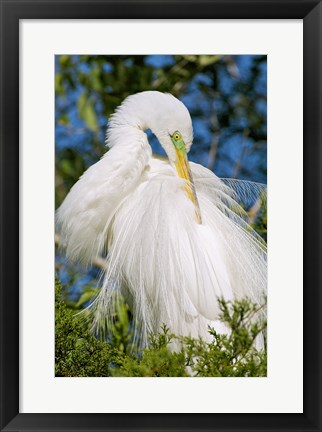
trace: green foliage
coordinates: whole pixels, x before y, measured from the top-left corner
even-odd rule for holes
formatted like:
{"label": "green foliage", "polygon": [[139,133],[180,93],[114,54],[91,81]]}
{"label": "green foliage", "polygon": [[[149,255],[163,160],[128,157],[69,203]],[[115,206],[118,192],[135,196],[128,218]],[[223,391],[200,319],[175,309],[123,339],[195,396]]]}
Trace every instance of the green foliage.
{"label": "green foliage", "polygon": [[80,117],[85,123],[89,130],[90,130],[94,132],[98,130],[98,123],[95,110],[94,107],[94,100],[90,98],[87,91],[84,91],[81,95],[77,101],[78,112]]}
{"label": "green foliage", "polygon": [[213,343],[207,343],[201,340],[196,340],[189,338],[184,339],[186,344],[189,363],[195,376],[217,376],[225,377],[229,376],[242,377],[266,376],[267,372],[267,356],[266,349],[262,351],[258,351],[254,345],[255,339],[266,330],[266,321],[262,319],[254,321],[253,318],[263,309],[264,305],[260,306],[252,304],[250,300],[246,299],[233,302],[227,302],[223,299],[219,299],[221,314],[220,320],[228,326],[230,330],[230,335],[220,334],[210,328],[210,333],[213,337]]}
{"label": "green foliage", "polygon": [[75,305],[75,308],[80,308],[84,306],[86,306],[86,304],[92,301],[97,295],[100,289],[89,286],[88,286],[84,288],[82,293],[79,299]]}
{"label": "green foliage", "polygon": [[179,377],[190,376],[187,371],[185,353],[182,348],[177,352],[171,350],[175,341],[175,336],[169,333],[169,329],[165,326],[163,326],[160,333],[155,335],[150,335],[149,348],[144,349],[135,355],[124,356],[117,369],[113,370],[113,376],[122,376],[127,377],[131,376],[136,377]]}
{"label": "green foliage", "polygon": [[62,285],[56,281],[56,290],[55,303],[56,307],[55,324],[56,328],[55,337],[55,370],[56,376],[70,377],[74,376],[83,377],[87,376],[96,377],[103,376],[126,377],[180,377],[195,376],[199,377],[258,376],[266,376],[266,350],[259,352],[252,344],[258,334],[266,329],[266,322],[261,322],[253,319],[264,306],[258,307],[254,305],[247,299],[231,303],[220,299],[220,307],[222,312],[221,319],[231,330],[229,335],[221,335],[212,329],[208,329],[214,340],[208,343],[200,339],[182,338],[169,333],[169,329],[165,325],[161,328],[160,333],[150,335],[149,348],[140,349],[134,345],[129,309],[126,304],[120,303],[115,313],[115,318],[109,342],[103,342],[96,339],[81,319],[75,315],[75,309],[68,306],[62,299]]}
{"label": "green foliage", "polygon": [[61,300],[61,286],[59,282],[56,282],[55,293],[55,375],[64,377],[75,376],[81,377],[90,376],[109,376],[109,365],[114,354],[112,347],[104,342],[97,341],[91,333],[85,329],[80,320],[75,317],[75,311],[69,309],[65,303]]}

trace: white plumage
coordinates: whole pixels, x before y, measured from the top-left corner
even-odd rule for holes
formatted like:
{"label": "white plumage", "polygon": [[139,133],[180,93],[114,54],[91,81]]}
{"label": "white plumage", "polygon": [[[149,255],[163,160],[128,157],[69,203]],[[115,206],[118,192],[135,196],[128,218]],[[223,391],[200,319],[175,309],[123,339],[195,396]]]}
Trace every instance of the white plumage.
{"label": "white plumage", "polygon": [[[152,91],[129,96],[110,119],[107,136],[107,144],[110,149],[99,161],[88,169],[73,187],[57,212],[57,223],[68,258],[89,265],[96,256],[106,254],[107,269],[104,274],[100,294],[91,306],[94,330],[100,331],[103,321],[111,316],[119,289],[130,305],[135,319],[138,324],[137,332],[145,341],[150,331],[156,332],[164,322],[176,334],[208,338],[208,323],[220,330],[224,330],[217,321],[219,313],[217,297],[222,296],[227,300],[246,296],[260,305],[266,292],[266,245],[245,221],[245,213],[234,198],[235,181],[223,182],[209,170],[195,163],[190,163],[191,171],[197,199],[187,188],[190,178],[181,178],[178,159],[180,154],[173,142],[176,131],[184,144],[183,154],[190,149],[193,137],[191,118],[185,106],[171,95]],[[153,157],[145,131],[151,129],[168,155],[168,161]],[[246,194],[261,190],[261,186],[248,184]],[[202,224],[197,222],[196,210],[200,211]]]}

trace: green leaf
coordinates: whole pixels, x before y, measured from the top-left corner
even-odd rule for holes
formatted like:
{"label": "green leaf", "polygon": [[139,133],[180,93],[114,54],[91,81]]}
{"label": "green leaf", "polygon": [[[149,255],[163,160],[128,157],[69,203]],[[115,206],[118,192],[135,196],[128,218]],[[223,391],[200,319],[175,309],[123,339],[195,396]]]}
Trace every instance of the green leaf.
{"label": "green leaf", "polygon": [[88,93],[86,91],[81,94],[77,101],[78,112],[81,119],[85,122],[87,126],[91,131],[95,132],[97,131],[99,127],[98,125],[97,116],[94,108],[94,104],[93,100],[88,97]]}
{"label": "green leaf", "polygon": [[60,116],[58,120],[58,124],[65,126],[69,126],[69,118],[67,114],[64,114]]}
{"label": "green leaf", "polygon": [[77,105],[78,111],[80,117],[83,118],[83,113],[87,102],[88,96],[88,94],[85,90],[80,96],[77,101]]}
{"label": "green leaf", "polygon": [[202,66],[207,66],[212,64],[216,62],[220,59],[220,56],[216,55],[211,56],[209,55],[201,55],[199,58],[199,64]]}
{"label": "green leaf", "polygon": [[68,55],[62,55],[59,57],[59,61],[61,65],[61,66],[65,67],[68,66],[70,60],[70,56]]}
{"label": "green leaf", "polygon": [[187,60],[191,62],[196,62],[198,58],[198,56],[194,55],[183,55],[182,57],[186,60]]}
{"label": "green leaf", "polygon": [[97,294],[99,290],[96,288],[88,287],[90,288],[86,288],[81,296],[75,306],[77,308],[81,307],[85,304],[93,299]]}
{"label": "green leaf", "polygon": [[96,112],[95,112],[93,103],[92,101],[88,101],[84,108],[83,114],[83,118],[85,122],[89,129],[95,132],[98,130],[98,124]]}
{"label": "green leaf", "polygon": [[65,95],[65,91],[63,85],[63,75],[60,73],[56,73],[55,76],[55,92],[61,96],[63,96]]}

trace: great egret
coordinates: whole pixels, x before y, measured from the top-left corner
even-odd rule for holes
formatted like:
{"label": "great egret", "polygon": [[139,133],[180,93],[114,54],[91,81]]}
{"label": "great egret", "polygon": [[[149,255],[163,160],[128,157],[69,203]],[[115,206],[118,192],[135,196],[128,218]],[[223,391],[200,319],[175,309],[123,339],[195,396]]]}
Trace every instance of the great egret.
{"label": "great egret", "polygon": [[[57,222],[68,259],[90,264],[97,255],[106,255],[106,270],[102,280],[102,287],[98,296],[90,307],[93,313],[93,328],[99,332],[103,319],[111,317],[115,297],[119,289],[131,307],[135,320],[139,324],[138,333],[145,341],[149,332],[157,332],[164,323],[177,335],[208,338],[208,323],[221,331],[225,331],[218,322],[219,311],[218,295],[228,300],[247,296],[259,305],[266,290],[266,244],[247,223],[244,209],[235,201],[234,182],[223,182],[212,172],[199,164],[188,162],[187,155],[193,140],[192,122],[188,111],[184,104],[170,94],[165,94],[155,91],[147,91],[127,97],[110,119],[107,134],[107,144],[109,151],[96,163],[86,171],[72,188],[57,212]],[[166,152],[168,159],[163,160],[153,155],[145,131],[151,129]],[[251,192],[255,187],[259,193],[262,187],[250,184],[246,187]]]}

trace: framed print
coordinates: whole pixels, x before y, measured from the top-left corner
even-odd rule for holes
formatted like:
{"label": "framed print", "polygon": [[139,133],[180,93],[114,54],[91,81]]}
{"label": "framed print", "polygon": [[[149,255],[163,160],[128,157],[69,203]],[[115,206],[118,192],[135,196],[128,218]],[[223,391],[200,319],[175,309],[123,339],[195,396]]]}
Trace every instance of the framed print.
{"label": "framed print", "polygon": [[2,0],[1,79],[1,354],[1,430],[260,430],[321,430],[320,206],[321,82],[321,2],[242,2],[109,2],[67,1],[19,2]]}

